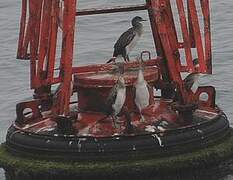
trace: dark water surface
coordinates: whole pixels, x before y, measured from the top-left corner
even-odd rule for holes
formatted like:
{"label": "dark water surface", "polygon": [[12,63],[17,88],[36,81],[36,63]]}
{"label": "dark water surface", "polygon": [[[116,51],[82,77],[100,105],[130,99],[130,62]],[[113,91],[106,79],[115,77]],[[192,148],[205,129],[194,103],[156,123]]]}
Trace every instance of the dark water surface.
{"label": "dark water surface", "polygon": [[[15,117],[15,107],[16,103],[32,95],[32,92],[29,88],[29,70],[27,61],[19,61],[15,59],[18,34],[20,9],[21,7],[21,0],[0,0],[0,142],[4,142],[7,129]],[[226,113],[232,125],[233,122],[233,35],[233,0],[211,0],[212,16],[213,60],[213,67],[214,71],[212,76],[204,77],[201,81],[202,85],[206,84],[215,86],[217,90],[217,103]],[[75,46],[75,64],[83,64],[98,63],[105,62],[111,56],[113,44],[121,32],[129,27],[129,20],[136,15],[140,15],[145,18],[147,17],[147,12],[132,12],[128,13],[123,13],[108,15],[91,16],[81,17],[77,23],[79,31],[76,35],[79,46]],[[79,0],[80,6],[85,8],[138,3],[143,3],[143,0]],[[153,51],[153,45],[151,39],[151,32],[149,24],[146,23],[145,33],[140,42],[132,53],[132,57],[136,55],[136,51],[147,49]],[[220,179],[228,180],[233,179],[233,162],[225,167]],[[1,169],[0,174],[0,180],[5,180],[4,173]]]}

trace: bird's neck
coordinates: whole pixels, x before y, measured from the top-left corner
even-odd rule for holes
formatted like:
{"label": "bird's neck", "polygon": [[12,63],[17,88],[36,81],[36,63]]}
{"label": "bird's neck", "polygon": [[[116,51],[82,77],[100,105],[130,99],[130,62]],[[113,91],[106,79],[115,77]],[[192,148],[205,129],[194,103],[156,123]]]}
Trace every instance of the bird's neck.
{"label": "bird's neck", "polygon": [[122,80],[118,79],[117,85],[119,89],[121,88],[125,88],[125,84],[124,80]]}
{"label": "bird's neck", "polygon": [[145,81],[144,78],[143,72],[141,68],[140,67],[138,74],[137,84],[138,83],[143,83]]}
{"label": "bird's neck", "polygon": [[138,23],[133,24],[133,27],[136,32],[140,35],[143,33],[143,25],[142,24],[138,22]]}

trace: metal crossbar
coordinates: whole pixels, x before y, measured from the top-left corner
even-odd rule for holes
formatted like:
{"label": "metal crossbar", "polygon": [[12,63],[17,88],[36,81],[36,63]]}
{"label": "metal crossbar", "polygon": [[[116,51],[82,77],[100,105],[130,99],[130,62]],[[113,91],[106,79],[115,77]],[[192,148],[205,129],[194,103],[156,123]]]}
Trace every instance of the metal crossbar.
{"label": "metal crossbar", "polygon": [[134,11],[147,10],[148,8],[146,4],[137,4],[139,5],[123,6],[107,7],[98,9],[94,8],[88,9],[78,9],[76,13],[76,16],[93,15],[98,14],[110,13],[125,12]]}

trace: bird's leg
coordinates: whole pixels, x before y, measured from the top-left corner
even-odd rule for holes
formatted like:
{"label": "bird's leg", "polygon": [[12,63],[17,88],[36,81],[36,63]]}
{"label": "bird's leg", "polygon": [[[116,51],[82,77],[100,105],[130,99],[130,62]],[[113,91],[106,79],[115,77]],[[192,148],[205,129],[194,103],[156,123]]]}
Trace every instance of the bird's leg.
{"label": "bird's leg", "polygon": [[140,110],[140,122],[143,122],[141,123],[145,122],[145,119]]}
{"label": "bird's leg", "polygon": [[126,55],[126,59],[128,63],[130,60],[128,55]]}
{"label": "bird's leg", "polygon": [[118,119],[118,117],[114,115],[111,116],[113,121],[113,126],[118,129],[119,128],[120,128],[119,124],[117,123]]}
{"label": "bird's leg", "polygon": [[140,122],[143,122],[141,123],[145,122],[145,119],[143,115],[142,114],[141,109],[142,109],[140,105],[139,104],[138,108],[140,116]]}
{"label": "bird's leg", "polygon": [[123,49],[122,56],[123,57],[125,62],[129,62],[129,56],[127,55],[126,48],[124,51]]}
{"label": "bird's leg", "polygon": [[132,121],[131,116],[127,108],[124,109],[124,113],[126,120],[126,133],[133,133],[134,132],[133,125],[131,123]]}
{"label": "bird's leg", "polygon": [[127,62],[128,61],[126,56],[122,56],[125,62]]}

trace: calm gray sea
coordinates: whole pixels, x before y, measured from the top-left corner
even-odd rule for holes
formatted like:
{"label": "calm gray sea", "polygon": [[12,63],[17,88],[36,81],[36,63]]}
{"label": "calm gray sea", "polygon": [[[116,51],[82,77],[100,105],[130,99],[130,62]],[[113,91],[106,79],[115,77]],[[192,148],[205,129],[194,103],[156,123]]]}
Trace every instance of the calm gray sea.
{"label": "calm gray sea", "polygon": [[[16,103],[32,95],[29,85],[29,73],[28,62],[16,60],[16,50],[18,34],[21,0],[0,0],[0,142],[4,142],[6,131],[9,126],[15,118],[15,107]],[[226,113],[232,125],[233,122],[233,36],[233,0],[211,0],[212,24],[213,54],[213,75],[205,77],[200,81],[202,85],[206,84],[215,86],[217,90],[217,103]],[[136,15],[146,18],[148,13],[143,12],[136,12],[91,16],[82,17],[78,19],[77,26],[78,31],[76,34],[78,43],[75,47],[75,64],[83,64],[98,63],[105,62],[111,56],[113,44],[119,35],[130,26],[129,20]],[[131,4],[145,2],[142,0],[79,0],[79,8],[101,7],[105,6]],[[144,49],[153,51],[153,45],[151,39],[151,32],[149,24],[145,23],[145,33],[132,55],[136,55],[136,51],[144,50]],[[230,164],[225,173],[221,179],[228,180],[233,179],[233,164]],[[4,172],[0,169],[0,180],[5,180]]]}

